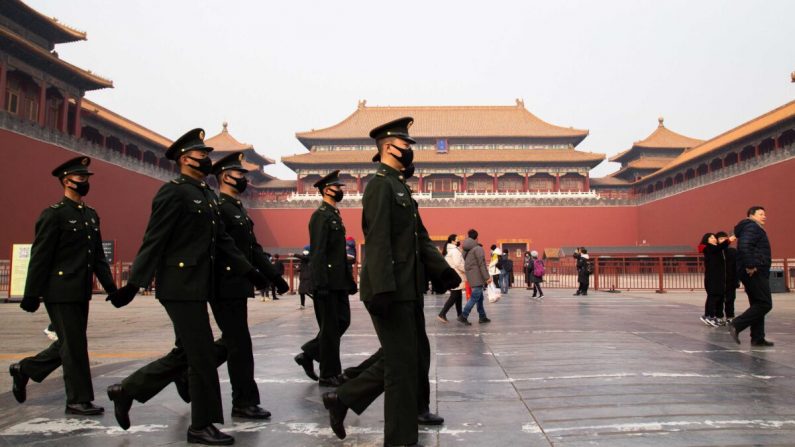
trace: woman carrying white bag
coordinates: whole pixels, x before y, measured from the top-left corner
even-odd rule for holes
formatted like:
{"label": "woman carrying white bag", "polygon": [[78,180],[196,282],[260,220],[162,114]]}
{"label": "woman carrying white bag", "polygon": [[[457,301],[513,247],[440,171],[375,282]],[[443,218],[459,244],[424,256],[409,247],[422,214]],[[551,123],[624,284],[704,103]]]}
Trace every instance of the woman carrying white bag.
{"label": "woman carrying white bag", "polygon": [[486,295],[489,303],[494,303],[498,302],[501,298],[501,290],[497,287],[493,281],[488,285],[486,291]]}

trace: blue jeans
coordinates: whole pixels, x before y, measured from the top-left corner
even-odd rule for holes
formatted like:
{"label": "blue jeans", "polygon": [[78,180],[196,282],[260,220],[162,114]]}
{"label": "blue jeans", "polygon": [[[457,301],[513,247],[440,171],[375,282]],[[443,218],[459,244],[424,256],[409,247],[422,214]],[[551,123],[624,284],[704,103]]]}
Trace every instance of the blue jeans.
{"label": "blue jeans", "polygon": [[468,318],[473,306],[477,305],[477,311],[481,319],[486,318],[485,310],[483,304],[483,285],[478,287],[472,287],[472,293],[470,298],[463,310],[462,315],[465,319]]}
{"label": "blue jeans", "polygon": [[501,293],[505,294],[508,293],[509,285],[510,284],[509,279],[509,275],[507,272],[503,272],[501,271],[499,278],[499,286],[501,290]]}

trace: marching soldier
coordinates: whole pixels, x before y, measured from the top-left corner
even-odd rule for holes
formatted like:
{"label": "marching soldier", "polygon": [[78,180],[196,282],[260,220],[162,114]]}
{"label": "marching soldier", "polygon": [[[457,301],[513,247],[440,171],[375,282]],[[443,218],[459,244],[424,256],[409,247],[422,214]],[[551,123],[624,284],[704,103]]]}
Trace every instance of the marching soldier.
{"label": "marching soldier", "polygon": [[384,353],[367,370],[330,393],[323,393],[324,406],[329,410],[331,428],[340,439],[345,438],[344,419],[348,409],[360,414],[384,391],[385,445],[412,445],[418,442],[418,389],[421,375],[418,370],[422,366],[425,348],[423,344],[428,342],[424,327],[423,296],[426,269],[430,276],[438,279],[447,290],[460,284],[460,277],[446,262],[430,239],[419,215],[417,206],[404,179],[413,171],[413,152],[410,145],[415,143],[407,131],[414,119],[407,117],[387,123],[372,130],[369,136],[376,141],[378,152],[372,160],[381,162],[374,179],[370,181],[364,195],[362,224],[367,252],[361,273],[361,298],[371,317]]}
{"label": "marching soldier", "polygon": [[[271,416],[270,412],[260,407],[260,396],[254,376],[254,362],[251,337],[249,331],[247,319],[247,299],[254,296],[254,288],[251,282],[240,274],[234,274],[223,252],[219,252],[217,265],[218,269],[217,294],[216,300],[209,302],[215,319],[222,332],[222,337],[216,341],[218,365],[226,361],[232,388],[232,416],[253,419],[265,419]],[[212,174],[216,177],[220,191],[219,204],[220,214],[227,232],[247,259],[276,286],[279,294],[289,291],[289,286],[267,258],[257,241],[253,229],[254,224],[238,196],[246,190],[248,182],[245,175],[248,171],[242,167],[243,153],[235,152],[217,161],[212,168]]]}
{"label": "marching soldier", "polygon": [[337,204],[343,200],[344,194],[341,188],[345,185],[339,180],[339,169],[318,180],[314,185],[322,194],[323,202],[313,214],[309,222],[310,244],[311,249],[309,263],[314,291],[313,295],[315,314],[320,328],[317,336],[302,346],[302,352],[295,357],[295,361],[304,368],[306,374],[314,380],[318,380],[314,370],[313,361],[318,361],[320,365],[319,385],[334,387],[343,384],[340,356],[340,339],[350,325],[350,307],[348,295],[356,293],[356,286],[352,274],[352,266],[347,260],[345,230]]}
{"label": "marching soldier", "polygon": [[27,312],[36,312],[42,297],[57,338],[47,349],[10,366],[10,373],[13,379],[13,395],[20,404],[26,401],[26,386],[29,379],[40,382],[62,365],[66,397],[66,414],[99,415],[105,410],[93,404],[94,396],[87,347],[86,332],[89,307],[93,286],[93,275],[96,275],[106,292],[112,293],[117,290],[103,250],[99,216],[96,211],[81,200],[89,191],[89,157],[82,156],[67,161],[53,170],[52,175],[58,178],[64,191],[64,199],[44,210],[37,221],[23,299],[20,305]]}
{"label": "marching soldier", "polygon": [[163,186],[153,200],[152,213],[140,248],[132,267],[128,283],[108,298],[117,307],[125,306],[133,299],[141,286],[147,286],[156,277],[156,296],[168,314],[176,333],[175,348],[165,356],[139,369],[120,383],[108,387],[108,396],[113,401],[117,422],[125,431],[130,425],[129,412],[134,399],[143,403],[153,397],[189,367],[189,392],[191,400],[191,424],[187,432],[187,442],[211,445],[231,445],[235,438],[219,431],[212,423],[224,423],[213,339],[206,303],[215,299],[216,253],[222,254],[231,274],[244,276],[258,288],[263,288],[266,278],[252,266],[227,233],[219,209],[219,199],[203,180],[213,168],[208,153],[213,150],[204,144],[204,130],[194,129],[182,136],[167,149],[166,157],[178,163],[181,175]]}

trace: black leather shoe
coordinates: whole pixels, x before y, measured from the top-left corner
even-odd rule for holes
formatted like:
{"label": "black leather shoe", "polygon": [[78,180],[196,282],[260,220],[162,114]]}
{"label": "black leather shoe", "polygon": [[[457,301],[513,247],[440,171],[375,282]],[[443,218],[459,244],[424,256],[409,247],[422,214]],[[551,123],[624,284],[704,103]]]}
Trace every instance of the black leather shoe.
{"label": "black leather shoe", "polygon": [[232,412],[232,416],[235,417],[250,419],[267,419],[271,417],[271,413],[257,405],[253,405],[245,407],[233,407]]}
{"label": "black leather shoe", "polygon": [[429,411],[425,411],[425,412],[418,414],[417,418],[418,424],[423,425],[442,425],[444,422],[444,418],[440,416]]}
{"label": "black leather shoe", "polygon": [[485,317],[479,319],[479,323],[481,323],[482,324],[491,322],[491,320],[489,318]]}
{"label": "black leather shoe", "polygon": [[459,322],[467,326],[470,326],[471,324],[466,318],[462,316],[458,316],[457,319]]}
{"label": "black leather shoe", "polygon": [[189,385],[189,380],[186,374],[181,374],[178,378],[173,381],[175,385],[179,396],[186,404],[191,402],[190,390]]}
{"label": "black leather shoe", "polygon": [[300,353],[294,357],[295,362],[303,368],[307,376],[314,381],[318,381],[318,377],[314,370],[313,360],[304,353]]}
{"label": "black leather shoe", "polygon": [[115,384],[108,387],[107,392],[109,398],[114,404],[114,412],[117,422],[122,429],[127,430],[131,426],[129,415],[133,400],[124,390],[121,384]]}
{"label": "black leather shoe", "polygon": [[319,380],[319,385],[325,387],[336,387],[340,386],[345,382],[341,375],[336,375],[338,376],[333,376],[325,378],[321,377]]}
{"label": "black leather shoe", "polygon": [[13,381],[12,391],[15,398],[20,404],[26,401],[26,387],[29,377],[22,373],[19,363],[10,364],[9,372],[12,377]]}
{"label": "black leather shoe", "polygon": [[329,412],[330,418],[330,425],[332,430],[339,439],[344,439],[346,436],[344,425],[344,420],[346,416],[348,409],[341,401],[336,393],[332,392],[327,392],[322,395],[322,398],[324,406]]}
{"label": "black leather shoe", "polygon": [[728,330],[732,338],[738,345],[741,344],[736,328],[733,324],[729,324],[728,326]]}
{"label": "black leather shoe", "polygon": [[104,413],[104,408],[99,406],[94,405],[91,401],[86,403],[67,404],[66,406],[65,413],[68,414],[87,416],[100,415]]}
{"label": "black leather shoe", "polygon": [[763,339],[759,341],[753,341],[752,340],[751,345],[757,347],[770,347],[774,346],[774,342]]}
{"label": "black leather shoe", "polygon": [[189,428],[187,434],[187,442],[191,443],[207,445],[230,445],[234,444],[234,439],[233,437],[218,430],[214,425],[211,424],[200,429]]}

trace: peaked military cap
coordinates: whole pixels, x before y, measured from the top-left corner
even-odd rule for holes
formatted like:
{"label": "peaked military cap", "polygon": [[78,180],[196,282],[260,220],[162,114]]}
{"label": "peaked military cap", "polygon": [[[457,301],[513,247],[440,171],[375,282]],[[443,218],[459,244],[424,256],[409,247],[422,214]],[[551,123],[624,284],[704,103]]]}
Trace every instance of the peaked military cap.
{"label": "peaked military cap", "polygon": [[339,180],[339,174],[340,170],[335,170],[322,178],[316,182],[313,186],[321,190],[326,187],[336,185],[340,186],[344,186],[344,183]]}
{"label": "peaked military cap", "polygon": [[222,172],[228,170],[234,170],[245,173],[250,171],[242,167],[242,162],[245,158],[243,152],[233,152],[214,163],[212,167],[211,173],[216,176]]}
{"label": "peaked military cap", "polygon": [[202,150],[210,152],[214,149],[204,144],[204,138],[205,134],[204,130],[200,128],[196,128],[186,133],[174,142],[166,151],[166,159],[175,160],[185,153],[192,150]]}
{"label": "peaked military cap", "polygon": [[52,175],[56,177],[61,178],[71,174],[90,175],[94,174],[87,169],[91,162],[90,158],[86,156],[81,156],[69,160],[61,164],[52,171]]}
{"label": "peaked military cap", "polygon": [[[375,140],[378,140],[387,137],[397,137],[411,144],[415,144],[417,142],[409,136],[409,129],[414,122],[412,117],[404,117],[389,122],[379,126],[371,130],[369,136]],[[373,163],[380,160],[380,151],[372,159]]]}

